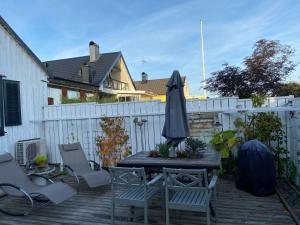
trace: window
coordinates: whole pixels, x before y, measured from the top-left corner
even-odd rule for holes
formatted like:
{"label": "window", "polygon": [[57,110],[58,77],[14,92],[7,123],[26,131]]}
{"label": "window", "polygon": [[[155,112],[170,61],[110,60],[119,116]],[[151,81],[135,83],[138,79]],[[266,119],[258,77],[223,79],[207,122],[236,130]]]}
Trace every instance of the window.
{"label": "window", "polygon": [[4,114],[5,120],[5,126],[14,126],[21,125],[22,123],[21,118],[21,114],[20,93],[20,84],[18,81],[4,80],[3,90],[4,94],[4,108],[5,116]]}
{"label": "window", "polygon": [[67,95],[69,99],[76,99],[80,97],[80,95],[78,91],[68,90]]}
{"label": "window", "polygon": [[0,76],[0,136],[3,136],[4,134],[4,121],[3,106],[3,80],[1,74]]}

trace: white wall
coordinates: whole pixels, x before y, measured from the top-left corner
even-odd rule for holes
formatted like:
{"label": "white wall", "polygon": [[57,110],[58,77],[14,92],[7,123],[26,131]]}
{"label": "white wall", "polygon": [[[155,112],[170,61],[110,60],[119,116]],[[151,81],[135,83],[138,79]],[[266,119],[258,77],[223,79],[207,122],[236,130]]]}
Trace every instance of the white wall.
{"label": "white wall", "polygon": [[4,152],[10,152],[14,154],[15,143],[20,140],[36,138],[40,138],[43,133],[41,121],[43,116],[42,110],[42,106],[46,105],[47,101],[47,83],[41,80],[47,81],[47,75],[42,69],[27,53],[3,27],[0,24],[0,74],[6,75],[6,79],[20,81],[21,108],[22,120],[22,125],[19,126],[5,127],[6,132],[5,136],[0,136],[0,154]]}

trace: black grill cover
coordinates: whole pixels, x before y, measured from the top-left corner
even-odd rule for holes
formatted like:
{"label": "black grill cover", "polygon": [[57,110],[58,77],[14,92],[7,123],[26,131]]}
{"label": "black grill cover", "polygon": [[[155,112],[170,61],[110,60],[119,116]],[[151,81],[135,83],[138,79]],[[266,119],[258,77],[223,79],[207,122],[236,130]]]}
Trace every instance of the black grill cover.
{"label": "black grill cover", "polygon": [[240,146],[238,153],[237,166],[238,164],[238,179],[236,183],[237,188],[244,190],[253,194],[257,196],[263,196],[270,195],[275,193],[276,179],[276,173],[275,166],[272,153],[266,145],[257,140],[252,140],[247,142]]}

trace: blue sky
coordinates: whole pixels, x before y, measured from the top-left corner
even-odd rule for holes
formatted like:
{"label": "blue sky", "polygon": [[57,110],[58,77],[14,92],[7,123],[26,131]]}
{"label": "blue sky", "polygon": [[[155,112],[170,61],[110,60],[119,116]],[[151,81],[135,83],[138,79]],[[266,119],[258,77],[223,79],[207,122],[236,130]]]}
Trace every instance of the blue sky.
{"label": "blue sky", "polygon": [[[251,54],[253,43],[262,38],[279,40],[284,44],[290,44],[296,51],[295,61],[300,62],[300,0],[212,0],[208,1],[192,0],[121,0],[117,1],[107,0],[84,1],[74,0],[28,0],[24,1],[8,0],[0,0],[0,14],[12,27],[37,55],[42,61],[47,60],[79,56],[88,54],[88,43],[92,40],[98,43],[102,52],[122,51],[131,74],[134,80],[139,80],[141,72],[145,71],[151,79],[167,77],[171,75],[174,69],[180,70],[181,74],[187,76],[191,94],[198,95],[202,94],[201,85],[200,19],[204,20],[204,35],[207,76],[209,77],[211,72],[221,69],[224,62],[231,64],[240,65],[244,57]],[[298,66],[297,71],[288,79],[299,81],[300,77],[300,70]]]}

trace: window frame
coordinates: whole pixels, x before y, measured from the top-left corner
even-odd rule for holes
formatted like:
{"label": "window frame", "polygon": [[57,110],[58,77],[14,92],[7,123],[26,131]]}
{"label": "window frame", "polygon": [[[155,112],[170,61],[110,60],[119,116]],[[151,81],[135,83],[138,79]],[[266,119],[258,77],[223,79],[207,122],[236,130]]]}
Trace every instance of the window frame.
{"label": "window frame", "polygon": [[[21,104],[20,87],[20,83],[19,81],[11,80],[5,80],[7,79],[3,80],[3,92],[4,102],[3,100],[4,108],[4,121],[5,121],[4,125],[7,126],[20,126],[22,125]],[[11,122],[8,120],[9,116],[9,112],[7,109],[7,96],[6,85],[10,83],[11,84],[17,84],[18,86],[18,109],[19,107],[18,114],[18,122]]]}
{"label": "window frame", "polygon": [[4,130],[5,123],[4,122],[4,94],[3,88],[4,84],[3,75],[0,74],[0,136],[4,136],[5,133]]}

